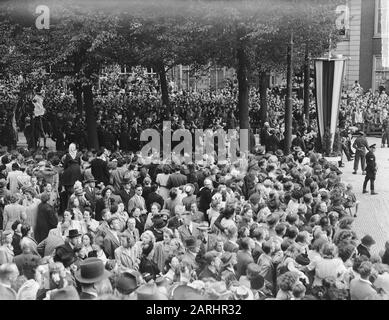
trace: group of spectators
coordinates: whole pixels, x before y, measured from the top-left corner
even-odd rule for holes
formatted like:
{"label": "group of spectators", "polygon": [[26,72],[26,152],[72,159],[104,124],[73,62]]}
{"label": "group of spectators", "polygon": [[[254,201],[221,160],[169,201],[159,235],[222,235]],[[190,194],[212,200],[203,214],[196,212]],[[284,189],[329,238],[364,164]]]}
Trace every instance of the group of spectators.
{"label": "group of spectators", "polygon": [[388,299],[389,285],[389,241],[379,254],[372,254],[371,247],[376,243],[369,234],[359,239],[353,229],[357,201],[351,186],[342,182],[340,170],[313,151],[304,152],[296,144],[292,153],[286,156],[280,149],[272,151],[259,146],[245,158],[233,163],[223,162],[217,163],[212,155],[205,155],[199,163],[182,163],[177,156],[171,164],[142,157],[140,153],[111,152],[105,148],[97,151],[80,151],[71,143],[66,153],[41,151],[33,153],[25,149],[1,153],[0,192],[2,226],[0,254],[0,299],[135,299],[175,300],[188,299],[252,300],[270,299],[285,300],[319,299],[323,300],[356,299]]}

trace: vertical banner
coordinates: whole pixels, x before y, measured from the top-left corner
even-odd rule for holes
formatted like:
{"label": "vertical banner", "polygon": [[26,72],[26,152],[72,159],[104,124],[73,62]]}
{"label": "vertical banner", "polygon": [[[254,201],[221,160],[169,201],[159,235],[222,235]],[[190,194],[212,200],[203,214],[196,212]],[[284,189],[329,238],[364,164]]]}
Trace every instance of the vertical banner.
{"label": "vertical banner", "polygon": [[325,131],[329,129],[331,136],[331,146],[333,145],[338,121],[339,108],[341,96],[342,84],[346,58],[320,58],[315,60],[315,75],[316,97],[317,120],[318,122],[319,135],[322,142]]}
{"label": "vertical banner", "polygon": [[380,19],[381,25],[381,30],[382,52],[382,66],[385,68],[389,68],[389,0],[380,0],[378,5],[381,5],[381,17],[377,18]]}

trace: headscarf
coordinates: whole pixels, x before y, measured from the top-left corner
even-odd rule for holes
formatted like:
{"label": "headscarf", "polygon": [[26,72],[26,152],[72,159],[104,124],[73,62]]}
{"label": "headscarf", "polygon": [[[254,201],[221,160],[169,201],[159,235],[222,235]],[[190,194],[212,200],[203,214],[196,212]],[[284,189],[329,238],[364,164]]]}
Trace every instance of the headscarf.
{"label": "headscarf", "polygon": [[75,144],[73,143],[72,142],[69,146],[69,150],[68,148],[69,153],[73,160],[74,158],[75,160],[77,153],[77,149]]}

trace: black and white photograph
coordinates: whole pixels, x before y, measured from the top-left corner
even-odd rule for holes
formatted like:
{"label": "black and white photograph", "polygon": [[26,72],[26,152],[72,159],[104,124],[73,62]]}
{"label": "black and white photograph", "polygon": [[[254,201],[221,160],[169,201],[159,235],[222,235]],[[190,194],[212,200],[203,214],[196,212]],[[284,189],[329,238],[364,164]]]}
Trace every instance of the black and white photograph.
{"label": "black and white photograph", "polygon": [[1,0],[0,13],[0,300],[73,300],[126,301],[128,316],[136,310],[149,319],[255,316],[266,300],[389,300],[389,100],[389,0]]}

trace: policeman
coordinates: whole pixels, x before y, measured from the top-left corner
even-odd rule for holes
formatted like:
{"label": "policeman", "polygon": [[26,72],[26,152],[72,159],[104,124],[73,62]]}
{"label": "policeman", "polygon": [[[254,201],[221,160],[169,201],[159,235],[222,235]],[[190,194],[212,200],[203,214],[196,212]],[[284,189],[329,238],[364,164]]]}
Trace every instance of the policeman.
{"label": "policeman", "polygon": [[371,195],[375,195],[377,194],[374,190],[374,183],[376,176],[377,169],[376,158],[374,154],[374,153],[376,149],[376,144],[374,144],[369,147],[369,151],[366,155],[366,174],[365,179],[363,185],[363,193],[367,193],[366,187],[369,180],[370,180],[370,187]]}
{"label": "policeman", "polygon": [[353,174],[357,174],[359,159],[361,160],[361,167],[363,176],[366,172],[365,171],[365,156],[366,152],[365,150],[369,148],[367,140],[363,132],[359,132],[359,137],[355,140],[353,144],[353,148],[355,148],[354,169],[354,170]]}

